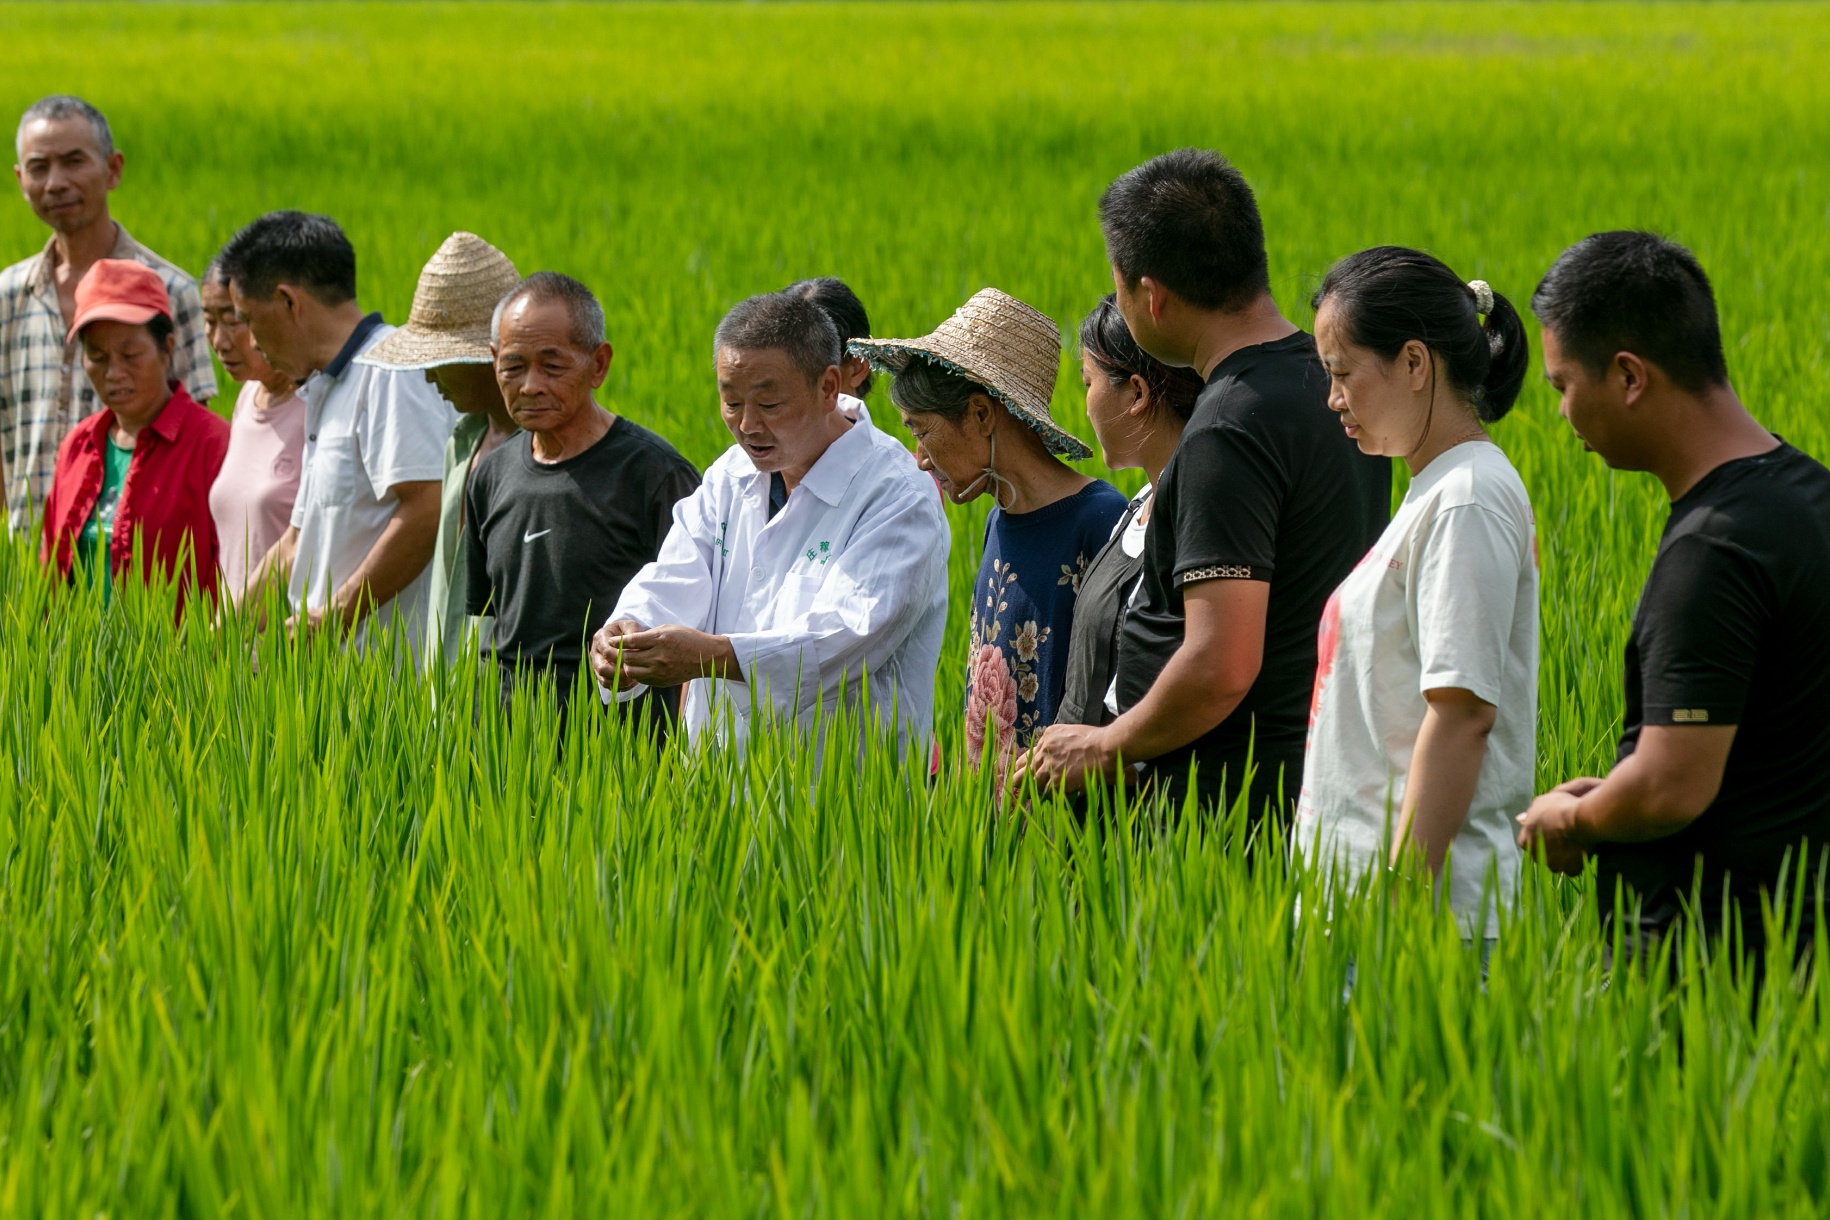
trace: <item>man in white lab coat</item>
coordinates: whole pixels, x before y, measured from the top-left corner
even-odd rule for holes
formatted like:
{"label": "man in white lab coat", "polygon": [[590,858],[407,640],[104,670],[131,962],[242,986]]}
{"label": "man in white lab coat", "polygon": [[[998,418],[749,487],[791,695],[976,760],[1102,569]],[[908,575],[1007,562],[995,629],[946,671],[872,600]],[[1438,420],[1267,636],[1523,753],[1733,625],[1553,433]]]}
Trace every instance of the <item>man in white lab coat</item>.
{"label": "man in white lab coat", "polygon": [[635,575],[591,645],[591,661],[605,692],[629,699],[643,687],[688,683],[681,718],[691,738],[727,723],[738,745],[747,737],[752,717],[769,715],[807,725],[843,706],[865,708],[881,723],[894,724],[904,746],[925,752],[932,731],[934,682],[946,617],[949,532],[934,484],[902,445],[874,427],[861,401],[840,395],[841,348],[837,331],[820,307],[800,297],[771,292],[739,303],[719,324],[713,347],[724,421],[737,442],[708,469],[698,490],[678,503],[659,557]]}

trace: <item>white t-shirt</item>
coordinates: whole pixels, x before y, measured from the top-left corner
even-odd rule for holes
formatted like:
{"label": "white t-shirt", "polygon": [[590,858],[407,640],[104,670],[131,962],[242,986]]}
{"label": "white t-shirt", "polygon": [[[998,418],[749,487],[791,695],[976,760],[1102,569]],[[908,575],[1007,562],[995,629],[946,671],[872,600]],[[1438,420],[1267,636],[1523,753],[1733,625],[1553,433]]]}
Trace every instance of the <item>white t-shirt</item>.
{"label": "white t-shirt", "polygon": [[[301,531],[289,589],[294,609],[318,609],[366,558],[395,514],[400,502],[392,490],[398,483],[442,480],[445,443],[456,422],[456,413],[419,371],[401,372],[342,358],[366,351],[396,328],[383,324],[374,326],[353,353],[346,350],[333,365],[310,378],[299,392],[307,400],[303,474],[291,521]],[[369,620],[388,621],[398,614],[417,653],[423,643],[430,565],[390,602],[377,608],[353,639],[359,647],[366,642]]]}
{"label": "white t-shirt", "polygon": [[[1489,869],[1497,866],[1498,902],[1512,901],[1519,864],[1514,816],[1528,806],[1533,792],[1538,654],[1538,582],[1534,519],[1523,483],[1498,446],[1482,440],[1452,447],[1414,477],[1394,518],[1374,546],[1328,600],[1320,626],[1317,675],[1296,826],[1297,849],[1349,881],[1384,863],[1402,808],[1411,756],[1427,707],[1423,691],[1459,687],[1496,706],[1496,714],[1467,821],[1450,848],[1446,897],[1465,935],[1475,935],[1482,923],[1482,894]],[[1490,901],[1484,935],[1498,933]]]}

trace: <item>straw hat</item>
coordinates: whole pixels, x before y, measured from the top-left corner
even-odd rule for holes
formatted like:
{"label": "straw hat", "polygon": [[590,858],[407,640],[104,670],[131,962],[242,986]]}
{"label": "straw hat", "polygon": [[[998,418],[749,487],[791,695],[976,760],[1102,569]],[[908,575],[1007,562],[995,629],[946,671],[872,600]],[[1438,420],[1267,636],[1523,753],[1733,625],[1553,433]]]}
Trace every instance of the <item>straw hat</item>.
{"label": "straw hat", "polygon": [[1040,435],[1051,453],[1078,461],[1093,456],[1089,447],[1051,420],[1050,401],[1058,372],[1061,348],[1058,328],[1050,318],[1019,300],[991,287],[981,290],[929,335],[916,339],[868,339],[851,341],[848,351],[893,374],[900,373],[917,354],[984,385],[1011,412]]}
{"label": "straw hat", "polygon": [[522,281],[510,258],[474,234],[459,231],[446,238],[420,274],[408,322],[358,358],[363,363],[400,370],[415,370],[460,363],[491,364],[490,325],[495,305]]}

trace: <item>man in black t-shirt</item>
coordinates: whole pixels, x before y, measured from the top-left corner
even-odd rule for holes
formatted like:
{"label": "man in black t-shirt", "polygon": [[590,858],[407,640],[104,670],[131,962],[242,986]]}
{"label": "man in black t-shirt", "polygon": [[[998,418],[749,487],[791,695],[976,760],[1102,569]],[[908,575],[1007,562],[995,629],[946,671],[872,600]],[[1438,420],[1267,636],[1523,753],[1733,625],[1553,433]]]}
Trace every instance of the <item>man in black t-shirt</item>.
{"label": "man in black t-shirt", "polygon": [[1391,462],[1361,454],[1326,404],[1329,383],[1310,337],[1285,320],[1271,296],[1262,225],[1252,192],[1238,171],[1213,152],[1186,149],[1159,157],[1115,180],[1100,200],[1101,219],[1121,312],[1139,346],[1166,364],[1197,369],[1208,383],[1154,494],[1140,585],[1122,620],[1117,659],[1118,719],[1103,727],[1056,725],[1042,734],[1023,769],[1039,783],[1078,788],[1088,773],[1113,774],[1119,764],[1141,763],[1178,800],[1186,791],[1192,764],[1196,794],[1207,805],[1231,802],[1253,764],[1251,807],[1258,814],[1273,797],[1286,809],[1299,791],[1320,617],[1329,595],[1376,540],[1390,515]]}
{"label": "man in black t-shirt", "polygon": [[[507,408],[523,431],[479,461],[466,491],[465,540],[468,556],[468,610],[473,615],[494,614],[493,632],[485,642],[501,666],[505,700],[518,673],[547,676],[563,709],[591,635],[608,617],[627,582],[657,555],[671,523],[673,504],[698,487],[698,473],[662,437],[597,405],[592,395],[606,375],[611,357],[600,306],[583,284],[546,271],[528,278],[497,308],[494,338],[495,368]],[[677,710],[677,687],[644,695],[663,718]]]}
{"label": "man in black t-shirt", "polygon": [[1598,859],[1601,900],[1611,914],[1617,894],[1635,919],[1629,943],[1639,948],[1663,933],[1693,900],[1705,931],[1722,934],[1738,915],[1745,944],[1763,942],[1761,899],[1786,904],[1801,867],[1809,882],[1800,916],[1809,943],[1821,850],[1830,839],[1830,546],[1830,470],[1768,432],[1746,411],[1728,382],[1713,296],[1705,273],[1689,252],[1650,233],[1612,232],[1589,237],[1561,255],[1539,286],[1532,305],[1543,325],[1544,367],[1572,429],[1613,468],[1648,471],[1661,480],[1673,503],[1626,647],[1624,732],[1609,776],[1571,780],[1537,799],[1521,818],[1520,847],[1541,851],[1552,868],[1578,873],[1589,854]]}

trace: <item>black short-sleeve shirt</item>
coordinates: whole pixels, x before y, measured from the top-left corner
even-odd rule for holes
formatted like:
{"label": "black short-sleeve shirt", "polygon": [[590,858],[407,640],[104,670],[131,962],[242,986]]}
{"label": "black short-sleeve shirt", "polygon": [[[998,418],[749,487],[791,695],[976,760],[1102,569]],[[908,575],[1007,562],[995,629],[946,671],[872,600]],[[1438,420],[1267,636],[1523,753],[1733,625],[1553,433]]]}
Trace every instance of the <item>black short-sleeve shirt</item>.
{"label": "black short-sleeve shirt", "polygon": [[1263,662],[1256,682],[1231,716],[1189,746],[1157,758],[1151,766],[1175,793],[1185,778],[1191,758],[1198,762],[1202,795],[1214,794],[1225,769],[1228,789],[1236,789],[1254,732],[1253,759],[1272,785],[1281,765],[1286,798],[1295,800],[1315,671],[1319,620],[1328,596],[1378,538],[1390,516],[1391,468],[1389,459],[1364,456],[1326,405],[1328,380],[1310,335],[1300,333],[1231,353],[1213,371],[1158,486],[1146,536],[1142,585],[1123,622],[1117,669],[1119,707],[1127,710],[1141,700],[1184,639],[1183,588],[1210,579],[1256,579],[1270,584]]}
{"label": "black short-sleeve shirt", "polygon": [[1724,463],[1674,503],[1639,603],[1625,655],[1625,711],[1619,758],[1632,754],[1643,725],[1738,725],[1718,796],[1705,812],[1678,834],[1647,843],[1603,845],[1598,851],[1602,899],[1611,906],[1618,883],[1626,882],[1641,900],[1641,927],[1660,929],[1680,912],[1700,866],[1702,919],[1713,931],[1722,927],[1724,878],[1750,944],[1760,940],[1759,894],[1773,888],[1788,850],[1796,861],[1807,838],[1814,849],[1830,843],[1830,469],[1788,444],[1765,454]]}
{"label": "black short-sleeve shirt", "polygon": [[673,503],[692,492],[700,482],[696,470],[661,437],[626,418],[618,418],[602,438],[582,453],[550,465],[534,460],[529,433],[517,435],[478,462],[467,489],[466,540],[469,557],[468,611],[473,615],[494,614],[493,637],[486,642],[506,670],[531,664],[550,669],[566,685],[580,666],[586,641],[607,618],[627,582],[656,556],[670,526]]}

